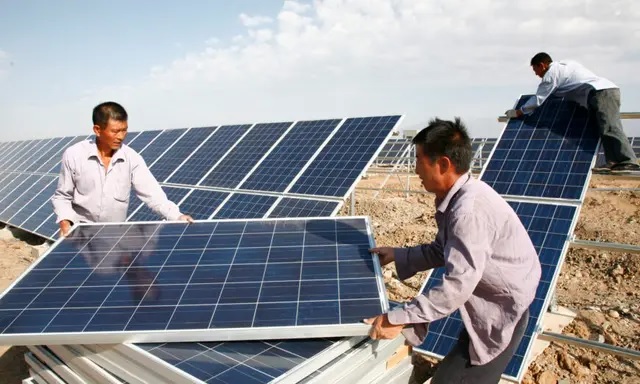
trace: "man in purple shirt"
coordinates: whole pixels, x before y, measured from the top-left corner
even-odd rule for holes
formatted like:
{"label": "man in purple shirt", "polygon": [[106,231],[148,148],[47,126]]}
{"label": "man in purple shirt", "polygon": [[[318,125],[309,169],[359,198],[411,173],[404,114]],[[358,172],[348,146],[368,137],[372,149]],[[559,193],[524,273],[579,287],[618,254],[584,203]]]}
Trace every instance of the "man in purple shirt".
{"label": "man in purple shirt", "polygon": [[379,256],[382,266],[394,261],[400,279],[409,278],[418,272],[439,267],[445,268],[442,282],[399,308],[364,321],[372,325],[370,336],[375,339],[393,339],[402,332],[409,343],[415,346],[420,345],[426,338],[428,323],[441,319],[459,309],[464,326],[456,345],[440,364],[432,379],[431,384],[474,383],[497,383],[523,337],[528,321],[528,308],[533,301],[541,274],[541,268],[536,251],[523,225],[510,205],[488,185],[471,177],[469,170],[472,158],[471,140],[464,126],[458,117],[455,121],[434,120],[413,139],[416,149],[416,170],[426,190],[435,194],[436,210],[435,217],[439,230],[433,242],[409,248],[378,247],[371,250]]}
{"label": "man in purple shirt", "polygon": [[194,221],[189,215],[182,214],[176,204],[170,201],[150,171],[142,157],[131,148],[124,144],[128,129],[128,114],[122,106],[114,102],[105,102],[95,107],[92,115],[95,140],[89,141],[82,141],[66,149],[63,155],[58,185],[51,202],[59,224],[61,237],[67,235],[74,222],[121,222],[126,220],[130,194],[132,187],[140,199],[159,215],[169,220]]}

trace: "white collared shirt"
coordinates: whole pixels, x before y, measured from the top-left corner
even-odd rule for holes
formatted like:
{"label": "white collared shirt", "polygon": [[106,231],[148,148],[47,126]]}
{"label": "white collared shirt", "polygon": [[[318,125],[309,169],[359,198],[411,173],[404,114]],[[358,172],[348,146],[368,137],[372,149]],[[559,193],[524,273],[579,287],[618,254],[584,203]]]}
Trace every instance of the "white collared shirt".
{"label": "white collared shirt", "polygon": [[170,201],[152,174],[141,156],[125,144],[114,153],[106,172],[97,150],[95,141],[84,140],[72,146],[64,151],[57,189],[51,201],[58,221],[67,220],[74,222],[121,222],[126,220],[131,188],[135,191],[136,195],[160,216],[170,220],[177,220],[181,214],[176,204]]}
{"label": "white collared shirt", "polygon": [[520,109],[526,114],[531,114],[538,107],[552,94],[562,97],[566,97],[577,102],[587,108],[587,100],[590,90],[597,90],[619,88],[614,83],[604,78],[598,76],[580,64],[574,61],[566,60],[568,61],[552,62],[542,79],[539,85],[535,96],[530,98]]}

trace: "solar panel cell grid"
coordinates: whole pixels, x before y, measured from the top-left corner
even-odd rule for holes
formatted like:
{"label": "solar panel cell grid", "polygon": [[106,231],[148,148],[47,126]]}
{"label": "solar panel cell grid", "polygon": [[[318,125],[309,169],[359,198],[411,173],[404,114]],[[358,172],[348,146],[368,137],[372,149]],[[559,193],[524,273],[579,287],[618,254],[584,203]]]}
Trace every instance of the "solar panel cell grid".
{"label": "solar panel cell grid", "polygon": [[199,128],[191,129],[187,132],[166,152],[150,168],[150,170],[157,180],[161,182],[166,180],[183,162],[186,158],[198,148],[216,128],[214,127]]}
{"label": "solar panel cell grid", "polygon": [[300,194],[330,196],[344,196],[363,171],[387,138],[399,120],[400,116],[385,116],[387,117],[363,118],[350,118],[346,120],[330,141],[322,150],[288,192]]}
{"label": "solar panel cell grid", "polygon": [[220,127],[181,167],[166,181],[170,183],[192,185],[196,185],[211,168],[252,125],[230,125]]}
{"label": "solar panel cell grid", "polygon": [[[138,203],[139,208],[135,212],[127,221],[154,221],[163,220],[164,218],[159,216],[154,212],[145,204],[143,203],[136,197],[134,192],[132,192],[132,196]],[[169,200],[177,204],[192,190],[183,188],[177,188],[173,187],[163,186],[162,188],[166,195]],[[130,201],[130,207],[132,206]]]}
{"label": "solar panel cell grid", "polygon": [[292,125],[292,121],[283,123],[278,123],[256,124],[251,130],[204,179],[199,185],[226,188],[235,188],[244,179],[247,174],[268,151],[272,146],[287,130]]}
{"label": "solar panel cell grid", "polygon": [[246,190],[257,190],[283,192],[308,161],[339,124],[341,120],[328,120],[306,121],[299,122],[290,130],[284,138],[260,164],[243,184],[239,187]]}
{"label": "solar panel cell grid", "polygon": [[[29,343],[29,333],[37,343],[56,343],[56,335],[72,333],[77,342],[92,342],[90,331],[103,332],[112,331],[110,340],[125,342],[130,332],[151,331],[148,341],[153,341],[154,331],[199,329],[205,331],[197,336],[209,340],[243,337],[223,330],[233,328],[287,327],[306,325],[317,325],[335,330],[334,326],[352,324],[357,335],[368,330],[359,322],[362,318],[382,312],[386,308],[383,293],[379,291],[379,268],[368,251],[371,242],[366,220],[362,218],[205,222],[190,224],[91,225],[78,227],[0,298],[0,338],[20,335],[21,343]],[[268,257],[259,261],[255,256],[263,249]],[[283,297],[279,294],[283,289],[296,294]],[[251,337],[270,338],[259,331]]]}
{"label": "solar panel cell grid", "polygon": [[282,376],[290,370],[332,346],[337,340],[323,339],[310,339],[308,340],[264,342],[256,341],[225,343],[183,343],[141,344],[137,346],[168,363],[198,379],[207,383],[221,383],[230,384],[251,382],[266,384]]}
{"label": "solar panel cell grid", "polygon": [[559,198],[575,200],[580,199],[589,174],[598,141],[598,137],[594,128],[588,125],[588,115],[586,109],[578,108],[577,104],[559,99],[550,99],[532,115],[523,119],[510,119],[498,144],[481,177],[500,194],[514,196],[524,196],[548,198]]}
{"label": "solar panel cell grid", "polygon": [[182,212],[191,215],[194,219],[199,220],[208,219],[223,201],[228,197],[229,193],[225,192],[221,192],[195,189],[194,188],[193,192],[186,197],[179,206]]}
{"label": "solar panel cell grid", "polygon": [[145,131],[141,132],[134,138],[129,138],[130,134],[127,137],[127,142],[125,144],[130,147],[135,151],[139,153],[157,137],[163,131],[159,130],[154,130],[152,131]]}
{"label": "solar panel cell grid", "polygon": [[275,202],[278,197],[271,196],[244,194],[234,194],[222,207],[215,215],[215,218],[221,219],[226,218],[260,218],[264,216]]}
{"label": "solar panel cell grid", "polygon": [[337,208],[339,204],[338,202],[333,202],[317,200],[313,200],[290,198],[283,198],[275,207],[268,216],[273,218],[280,217],[308,217],[331,216]]}
{"label": "solar panel cell grid", "polygon": [[187,131],[186,127],[181,129],[175,129],[162,131],[153,141],[142,150],[139,153],[143,158],[150,168],[157,159],[172,145],[178,141],[178,139]]}

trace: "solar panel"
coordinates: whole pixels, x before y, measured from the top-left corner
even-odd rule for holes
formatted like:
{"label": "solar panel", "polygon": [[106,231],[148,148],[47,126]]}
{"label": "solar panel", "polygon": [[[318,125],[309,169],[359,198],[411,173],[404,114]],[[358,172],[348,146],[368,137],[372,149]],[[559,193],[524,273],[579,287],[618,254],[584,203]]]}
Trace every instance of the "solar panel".
{"label": "solar panel", "polygon": [[149,145],[162,131],[160,130],[153,130],[151,131],[144,131],[139,133],[134,139],[130,139],[128,143],[124,143],[128,146],[138,153],[139,153]]}
{"label": "solar panel", "polygon": [[389,135],[400,120],[400,116],[387,116],[383,117],[348,118],[300,177],[287,192],[308,195],[337,196],[342,197],[346,195],[367,167],[371,163]]}
{"label": "solar panel", "polygon": [[143,149],[139,153],[143,158],[146,163],[150,166],[172,145],[187,131],[186,127],[181,129],[176,129],[161,131],[159,135],[149,144]]}
{"label": "solar panel", "polygon": [[34,231],[35,232],[44,236],[52,239],[56,237],[59,231],[59,225],[56,221],[57,217],[52,211],[51,206],[47,206],[45,205],[37,211],[44,210],[43,215],[48,215]]}
{"label": "solar panel", "polygon": [[[480,178],[501,194],[511,196],[521,196],[577,200],[581,198],[590,173],[599,139],[596,129],[589,122],[588,110],[579,107],[576,103],[558,98],[550,98],[530,116],[520,119],[510,119],[497,145]],[[519,104],[523,103],[529,97],[525,96],[520,99]]]}
{"label": "solar panel", "polygon": [[290,122],[274,123],[256,124],[228,154],[210,171],[198,185],[226,188],[235,188],[245,177],[261,158],[271,147],[287,130],[293,124]]}
{"label": "solar panel", "polygon": [[15,171],[21,171],[16,166],[34,154],[34,150],[39,144],[39,140],[29,140],[21,147],[19,152],[2,166],[4,170]]}
{"label": "solar panel", "polygon": [[[595,163],[597,167],[598,166],[601,166],[607,164],[606,160],[603,147],[602,144],[598,147],[598,151]],[[633,145],[634,138],[632,137],[628,137],[629,142],[632,146],[632,149],[634,149]],[[638,155],[638,150],[633,150],[637,157]]]}
{"label": "solar panel", "polygon": [[272,342],[260,341],[254,341],[218,343],[177,343],[141,344],[131,348],[143,350],[191,376],[193,381],[223,384],[247,383],[264,384],[283,381],[293,369],[300,370],[308,360],[330,350],[338,340],[324,339],[310,339],[306,340],[276,340]]}
{"label": "solar panel", "polygon": [[17,157],[15,156],[20,156],[21,152],[24,148],[30,142],[26,141],[20,141],[10,148],[7,154],[0,163],[0,168],[4,170],[9,170],[8,166]]}
{"label": "solar panel", "polygon": [[142,132],[128,132],[125,138],[124,143],[124,144],[128,145]]}
{"label": "solar panel", "polygon": [[59,174],[63,152],[69,147],[73,145],[86,139],[88,137],[85,135],[81,136],[77,136],[70,138],[70,141],[68,141],[66,146],[61,149],[57,155],[54,155],[42,164],[35,172],[42,173],[46,173]]}
{"label": "solar panel", "polygon": [[150,167],[150,170],[157,180],[161,182],[165,180],[182,164],[184,160],[200,146],[215,129],[215,127],[207,127],[203,128],[193,128],[188,131],[165,153]]}
{"label": "solar panel", "polygon": [[0,299],[0,342],[9,345],[84,343],[161,342],[170,339],[178,341],[205,341],[298,338],[365,335],[369,328],[360,320],[386,311],[387,303],[378,263],[368,250],[373,244],[368,219],[361,217],[214,221],[188,224],[179,223],[80,225],[66,238],[55,245],[9,288]]}
{"label": "solar panel", "polygon": [[167,183],[191,185],[196,185],[212,167],[252,125],[230,125],[220,127],[192,156],[182,164],[175,173],[168,178]]}
{"label": "solar panel", "polygon": [[[542,272],[541,278],[534,301],[529,308],[530,312],[529,322],[524,336],[514,356],[503,373],[509,377],[521,379],[526,367],[526,360],[534,340],[534,334],[540,325],[543,311],[547,308],[556,281],[559,274],[569,238],[575,224],[577,210],[575,206],[509,201],[525,227],[535,247],[541,262]],[[444,357],[453,347],[463,326],[458,310],[448,317],[429,324],[429,330],[425,342],[416,350],[438,357]],[[434,269],[422,291],[426,291],[442,283],[444,268]]]}
{"label": "solar panel", "polygon": [[[17,194],[18,195],[10,196],[0,202],[0,220],[6,222],[7,222],[19,211],[25,207],[29,207],[32,201],[42,190],[55,179],[51,176],[47,176],[31,175],[22,186],[16,188]],[[32,207],[33,210],[38,207]]]}
{"label": "solar panel", "polygon": [[15,173],[9,177],[9,179],[3,181],[0,186],[0,201],[4,200],[13,190],[24,182],[31,175],[20,173]]}
{"label": "solar panel", "polygon": [[218,207],[229,195],[230,193],[205,190],[194,189],[179,205],[181,212],[191,215],[195,220],[204,220],[209,218]]}
{"label": "solar panel", "polygon": [[[57,178],[52,178],[48,185],[47,185],[37,194],[12,217],[8,220],[17,226],[26,230],[33,232],[50,214],[52,210],[52,206],[50,200],[54,193],[57,186]],[[43,217],[45,209],[47,212],[45,217]]]}
{"label": "solar panel", "polygon": [[218,219],[229,218],[259,218],[264,217],[271,207],[276,202],[277,197],[272,196],[245,194],[236,193],[230,197],[213,217]]}
{"label": "solar panel", "polygon": [[[137,211],[133,215],[128,218],[128,221],[154,221],[163,220],[164,218],[159,216],[149,208],[146,204],[142,203]],[[173,187],[163,186],[162,188],[166,195],[169,200],[177,204],[190,192],[190,189],[182,188],[177,188]],[[132,192],[132,195],[136,194]],[[140,201],[137,197],[135,198]]]}
{"label": "solar panel", "polygon": [[335,214],[340,204],[339,202],[307,199],[291,198],[283,198],[277,204],[268,216],[273,218],[284,217],[310,217],[331,216]]}
{"label": "solar panel", "polygon": [[40,160],[43,153],[46,152],[57,139],[43,139],[41,140],[36,140],[29,150],[31,152],[25,156],[14,164],[13,165],[14,169],[22,172],[26,169],[35,164],[40,165],[45,161]]}
{"label": "solar panel", "polygon": [[283,192],[300,171],[336,128],[341,120],[335,119],[297,122],[284,138],[241,185],[240,188],[247,190],[257,190]]}
{"label": "solar panel", "polygon": [[66,144],[70,138],[66,137],[60,137],[62,138],[57,138],[49,144],[45,150],[41,152],[42,155],[39,160],[32,163],[23,170],[26,172],[34,172],[53,156],[57,154]]}

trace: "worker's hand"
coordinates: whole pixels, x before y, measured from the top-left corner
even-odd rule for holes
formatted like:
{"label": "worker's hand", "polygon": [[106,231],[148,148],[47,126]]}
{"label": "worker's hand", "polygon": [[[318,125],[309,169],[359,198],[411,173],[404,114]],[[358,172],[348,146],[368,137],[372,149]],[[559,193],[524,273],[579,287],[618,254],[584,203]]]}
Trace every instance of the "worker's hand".
{"label": "worker's hand", "polygon": [[377,247],[369,250],[371,253],[375,253],[378,254],[381,266],[387,265],[395,260],[393,248],[389,247]]}
{"label": "worker's hand", "polygon": [[61,237],[66,237],[68,234],[72,225],[72,223],[68,220],[63,220],[59,222],[60,234]]}
{"label": "worker's hand", "polygon": [[505,111],[505,115],[509,118],[518,118],[522,116],[523,114],[521,110],[512,109]]}
{"label": "worker's hand", "polygon": [[190,223],[193,223],[194,221],[194,219],[189,215],[183,214],[177,219],[180,221],[186,221]]}
{"label": "worker's hand", "polygon": [[404,327],[404,324],[393,325],[389,322],[387,314],[385,313],[372,318],[366,319],[363,321],[367,324],[371,325],[369,333],[369,337],[375,340],[380,339],[393,339],[397,337],[402,331]]}

